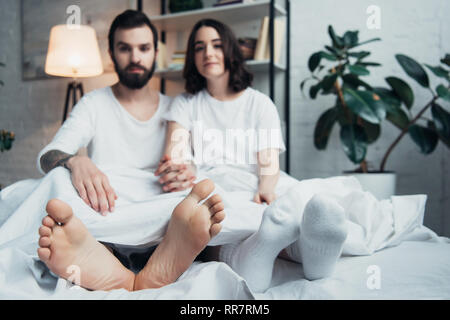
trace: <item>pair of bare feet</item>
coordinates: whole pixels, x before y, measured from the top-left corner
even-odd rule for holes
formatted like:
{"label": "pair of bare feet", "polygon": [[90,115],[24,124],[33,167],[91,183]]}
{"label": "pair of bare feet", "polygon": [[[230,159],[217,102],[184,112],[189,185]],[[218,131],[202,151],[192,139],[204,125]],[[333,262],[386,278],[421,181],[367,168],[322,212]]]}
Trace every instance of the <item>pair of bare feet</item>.
{"label": "pair of bare feet", "polygon": [[[75,280],[76,284],[87,289],[96,290],[109,290],[123,288],[130,291],[161,287],[174,282],[192,263],[196,257],[206,246],[211,239],[221,231],[221,223],[225,217],[224,206],[220,196],[216,194],[208,198],[214,188],[214,183],[210,180],[206,179],[195,185],[189,195],[177,205],[172,214],[165,236],[152,255],[145,266],[137,275],[123,266],[117,258],[103,245],[92,236],[82,222],[74,215],[70,206],[62,201],[54,199],[49,201],[46,209],[48,214],[43,220],[39,232],[40,237],[39,242],[38,256],[48,267],[53,273],[65,279]],[[79,274],[72,278],[74,270]],[[203,204],[199,205],[203,199],[207,199]]]}

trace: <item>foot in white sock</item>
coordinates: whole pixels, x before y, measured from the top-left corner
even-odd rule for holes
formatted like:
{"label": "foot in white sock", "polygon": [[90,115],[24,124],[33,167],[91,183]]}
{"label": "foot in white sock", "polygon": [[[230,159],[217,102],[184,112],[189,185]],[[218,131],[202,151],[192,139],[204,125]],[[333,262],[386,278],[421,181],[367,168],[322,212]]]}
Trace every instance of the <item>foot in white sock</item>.
{"label": "foot in white sock", "polygon": [[334,269],[336,263],[341,254],[344,242],[347,236],[346,218],[343,208],[333,200],[321,195],[315,195],[307,204],[304,211],[303,218],[300,228],[300,235],[299,240],[295,242],[290,246],[291,251],[300,253],[305,277],[309,280],[314,280],[326,277],[331,275]]}
{"label": "foot in white sock", "polygon": [[264,211],[262,221],[259,230],[241,243],[225,245],[221,248],[219,260],[225,262],[236,272],[245,279],[250,288],[254,292],[264,292],[269,286],[271,281],[274,262],[280,251],[299,238],[299,210],[295,210],[296,197],[289,193],[275,201]]}

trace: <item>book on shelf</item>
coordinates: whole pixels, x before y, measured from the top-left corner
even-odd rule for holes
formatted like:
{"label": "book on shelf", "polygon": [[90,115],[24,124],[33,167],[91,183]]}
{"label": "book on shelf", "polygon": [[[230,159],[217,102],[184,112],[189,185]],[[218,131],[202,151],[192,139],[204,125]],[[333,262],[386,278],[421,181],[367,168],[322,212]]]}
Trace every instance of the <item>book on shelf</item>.
{"label": "book on shelf", "polygon": [[255,1],[253,0],[217,0],[217,2],[213,5],[214,7],[221,6],[244,3],[252,3]]}
{"label": "book on shelf", "polygon": [[[269,27],[269,17],[265,16],[262,20],[254,55],[254,60],[270,60],[270,50]],[[282,48],[284,41],[286,29],[286,21],[282,18],[274,18],[274,62],[279,63],[281,59],[281,54]]]}
{"label": "book on shelf", "polygon": [[164,69],[166,69],[168,67],[167,60],[167,50],[166,46],[163,42],[159,41],[158,42],[158,52],[159,50],[157,57],[157,68],[161,70]]}
{"label": "book on shelf", "polygon": [[183,68],[185,63],[185,57],[186,55],[184,51],[176,51],[172,54],[171,58],[171,62],[168,66],[168,69],[174,70],[178,70]]}

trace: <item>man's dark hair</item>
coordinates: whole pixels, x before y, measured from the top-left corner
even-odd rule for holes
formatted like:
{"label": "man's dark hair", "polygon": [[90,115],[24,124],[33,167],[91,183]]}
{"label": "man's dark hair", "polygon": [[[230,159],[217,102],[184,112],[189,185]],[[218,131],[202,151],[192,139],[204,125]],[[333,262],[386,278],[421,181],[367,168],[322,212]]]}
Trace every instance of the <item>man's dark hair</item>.
{"label": "man's dark hair", "polygon": [[140,27],[146,25],[150,28],[153,34],[154,47],[155,51],[157,50],[158,38],[158,33],[154,25],[150,21],[149,19],[143,12],[134,10],[126,10],[115,18],[111,25],[108,36],[109,46],[111,53],[114,53],[114,36],[115,32],[118,28],[123,29],[128,29]]}
{"label": "man's dark hair", "polygon": [[245,65],[243,56],[237,40],[230,28],[224,24],[216,20],[210,19],[204,19],[197,22],[193,28],[189,37],[187,47],[185,64],[183,72],[183,76],[186,81],[185,88],[188,93],[194,94],[206,88],[206,79],[199,73],[195,64],[195,39],[197,31],[202,27],[211,27],[215,29],[219,35],[222,43],[222,47],[224,55],[224,60],[225,70],[229,70],[230,76],[228,86],[235,92],[242,91],[251,85],[253,78],[253,74],[248,71]]}

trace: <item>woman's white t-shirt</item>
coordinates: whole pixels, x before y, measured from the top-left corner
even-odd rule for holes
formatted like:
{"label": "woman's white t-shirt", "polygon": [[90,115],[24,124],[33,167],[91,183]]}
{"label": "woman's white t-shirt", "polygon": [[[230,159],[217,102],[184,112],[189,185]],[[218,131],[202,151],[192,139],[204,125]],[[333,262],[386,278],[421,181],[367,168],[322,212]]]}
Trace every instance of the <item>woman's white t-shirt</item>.
{"label": "woman's white t-shirt", "polygon": [[279,116],[276,107],[270,98],[264,94],[252,88],[248,88],[237,98],[230,101],[220,101],[211,96],[205,88],[195,95],[185,93],[174,98],[168,112],[162,117],[169,121],[175,121],[190,132],[191,145],[193,153],[193,159],[197,166],[204,169],[224,165],[230,165],[239,167],[257,173],[257,152],[266,149],[279,149],[280,153],[286,150],[282,136]]}
{"label": "woman's white t-shirt", "polygon": [[120,103],[114,95],[110,86],[100,89],[94,90],[83,96],[73,109],[69,116],[50,143],[38,154],[37,165],[39,170],[44,173],[40,165],[40,159],[42,155],[51,150],[59,150],[69,154],[76,154],[81,147],[87,147],[89,157],[97,166],[110,165],[141,169],[152,170],[156,169],[164,150],[167,122],[162,118],[172,99],[159,93],[159,105],[154,115],[147,121],[141,121],[132,116]]}

